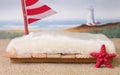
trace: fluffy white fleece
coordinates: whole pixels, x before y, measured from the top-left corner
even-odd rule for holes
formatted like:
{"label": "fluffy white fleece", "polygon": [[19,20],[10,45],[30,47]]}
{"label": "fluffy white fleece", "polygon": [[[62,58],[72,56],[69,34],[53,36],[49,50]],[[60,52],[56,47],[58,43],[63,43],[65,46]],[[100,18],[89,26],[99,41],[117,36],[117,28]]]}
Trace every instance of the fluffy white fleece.
{"label": "fluffy white fleece", "polygon": [[7,52],[11,52],[26,53],[75,53],[88,54],[92,52],[99,52],[101,45],[104,44],[106,45],[107,51],[109,53],[115,53],[115,49],[114,45],[107,37],[102,34],[98,34],[82,33],[78,33],[62,32],[40,32],[38,33],[30,33],[29,35],[20,37],[18,38],[13,39],[9,44],[7,48]]}

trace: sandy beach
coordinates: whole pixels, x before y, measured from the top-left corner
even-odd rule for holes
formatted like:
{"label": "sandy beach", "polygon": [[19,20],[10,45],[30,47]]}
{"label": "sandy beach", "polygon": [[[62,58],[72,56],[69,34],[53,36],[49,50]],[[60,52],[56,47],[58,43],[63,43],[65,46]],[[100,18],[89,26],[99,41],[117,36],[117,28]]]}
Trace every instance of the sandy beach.
{"label": "sandy beach", "polygon": [[[1,39],[0,42],[0,75],[89,75],[87,74],[92,75],[119,75],[120,73],[120,57],[118,57],[114,59],[112,65],[113,63],[114,68],[112,69],[105,68],[101,68],[97,69],[94,67],[95,63],[11,63],[9,59],[10,58],[3,57],[3,53],[5,53],[5,50],[7,46],[10,41],[9,39]],[[114,42],[117,52],[117,54],[119,54],[120,56],[120,39],[116,38],[112,38],[114,39],[110,39]]]}

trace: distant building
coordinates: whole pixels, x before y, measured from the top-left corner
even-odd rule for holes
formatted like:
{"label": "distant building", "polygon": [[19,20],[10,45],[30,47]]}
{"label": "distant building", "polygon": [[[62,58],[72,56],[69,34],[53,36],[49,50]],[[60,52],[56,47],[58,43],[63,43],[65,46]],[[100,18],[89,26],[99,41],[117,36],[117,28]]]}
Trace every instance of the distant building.
{"label": "distant building", "polygon": [[100,24],[100,22],[98,22],[95,20],[94,13],[94,8],[91,6],[92,7],[88,8],[87,17],[87,23],[85,23],[89,26],[94,26]]}

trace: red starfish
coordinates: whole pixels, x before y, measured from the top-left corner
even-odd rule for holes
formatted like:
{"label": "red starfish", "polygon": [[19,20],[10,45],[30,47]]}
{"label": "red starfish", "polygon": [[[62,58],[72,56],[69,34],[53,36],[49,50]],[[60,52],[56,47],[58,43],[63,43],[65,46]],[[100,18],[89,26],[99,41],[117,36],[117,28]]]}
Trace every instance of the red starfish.
{"label": "red starfish", "polygon": [[110,59],[117,56],[116,55],[115,53],[108,54],[106,51],[106,48],[104,44],[101,46],[101,49],[99,53],[93,52],[89,54],[94,57],[95,57],[97,61],[95,67],[98,68],[103,64],[107,67],[109,68],[113,68],[113,67],[110,62]]}

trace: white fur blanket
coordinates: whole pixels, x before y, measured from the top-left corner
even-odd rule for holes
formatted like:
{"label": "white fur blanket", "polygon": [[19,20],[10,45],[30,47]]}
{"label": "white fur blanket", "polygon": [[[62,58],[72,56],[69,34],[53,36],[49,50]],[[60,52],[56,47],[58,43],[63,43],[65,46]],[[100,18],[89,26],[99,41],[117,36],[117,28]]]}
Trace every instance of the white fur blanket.
{"label": "white fur blanket", "polygon": [[12,40],[11,41],[8,46],[7,48],[7,52],[25,53],[73,53],[88,54],[92,52],[99,52],[102,44],[105,44],[106,46],[107,52],[110,53],[115,53],[115,49],[114,45],[105,35],[101,34],[97,34],[83,33],[78,33],[62,32],[39,32],[35,33],[31,33],[28,35],[16,38]]}

